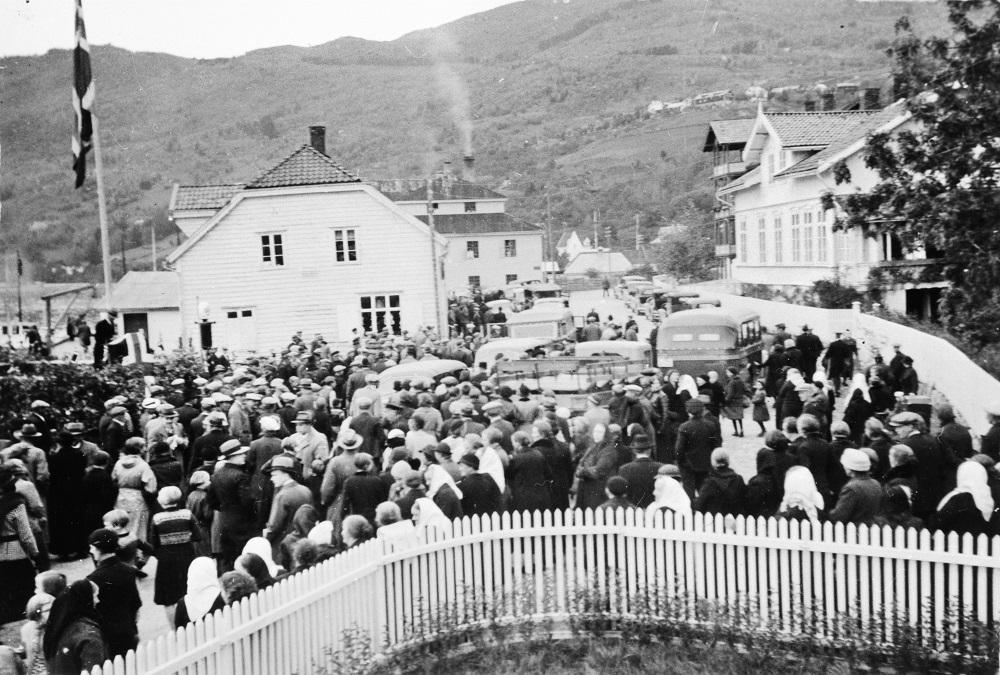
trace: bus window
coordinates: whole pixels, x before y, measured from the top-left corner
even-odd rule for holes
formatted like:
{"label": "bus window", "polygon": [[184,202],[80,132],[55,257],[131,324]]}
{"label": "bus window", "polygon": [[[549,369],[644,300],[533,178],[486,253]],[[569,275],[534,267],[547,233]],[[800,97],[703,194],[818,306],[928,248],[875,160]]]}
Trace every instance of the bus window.
{"label": "bus window", "polygon": [[691,342],[694,338],[692,334],[681,333],[672,335],[671,338],[672,342]]}
{"label": "bus window", "polygon": [[721,335],[717,333],[702,333],[698,335],[698,340],[702,342],[717,342],[721,341]]}

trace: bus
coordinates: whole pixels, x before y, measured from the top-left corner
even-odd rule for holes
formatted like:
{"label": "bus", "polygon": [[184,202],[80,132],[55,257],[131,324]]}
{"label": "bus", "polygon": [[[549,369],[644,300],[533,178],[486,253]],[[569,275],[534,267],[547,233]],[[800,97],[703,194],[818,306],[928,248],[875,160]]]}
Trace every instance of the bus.
{"label": "bus", "polygon": [[750,362],[760,364],[763,347],[760,318],[757,313],[749,311],[735,311],[712,307],[679,311],[668,316],[657,328],[652,338],[657,368],[674,368],[692,375],[714,370],[724,377],[724,370],[729,367],[739,368],[742,364]]}

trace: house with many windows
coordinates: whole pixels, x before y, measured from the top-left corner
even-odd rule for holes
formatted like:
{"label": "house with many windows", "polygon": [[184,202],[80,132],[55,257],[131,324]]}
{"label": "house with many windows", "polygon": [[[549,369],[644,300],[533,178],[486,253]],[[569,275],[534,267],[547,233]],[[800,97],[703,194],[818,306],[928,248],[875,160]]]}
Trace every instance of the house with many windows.
{"label": "house with many windows", "polygon": [[[841,202],[849,194],[868,191],[878,182],[876,174],[864,164],[864,151],[869,135],[876,133],[896,133],[911,123],[900,103],[884,108],[798,112],[766,112],[759,109],[740,155],[747,171],[718,189],[719,196],[730,204],[728,213],[733,225],[731,275],[736,281],[773,287],[774,291],[792,298],[821,279],[834,279],[863,291],[876,284],[882,292],[883,304],[893,310],[919,316],[934,316],[942,282],[891,281],[895,279],[920,279],[920,274],[898,274],[899,270],[916,271],[932,263],[924,250],[904,252],[898,241],[889,235],[871,236],[861,230],[834,231],[833,225]],[[847,170],[851,180],[838,184],[834,174]],[[824,195],[832,195],[834,208],[825,208]]]}
{"label": "house with many windows", "polygon": [[[430,204],[435,231],[445,237],[448,246],[442,253],[442,264],[447,291],[458,295],[473,288],[494,289],[519,281],[543,280],[544,228],[516,218],[505,212],[506,197],[473,181],[443,173],[431,180]],[[375,186],[405,212],[428,224],[428,187],[426,179],[376,181]]]}
{"label": "house with many windows", "polygon": [[432,265],[432,239],[439,253],[445,250],[447,240],[370,185],[342,168],[326,154],[323,127],[311,127],[311,141],[245,185],[175,186],[170,203],[170,216],[189,238],[167,258],[177,275],[183,340],[192,335],[197,346],[201,330],[210,331],[213,343],[237,351],[282,349],[297,330],[309,335],[320,333],[330,342],[349,341],[355,329],[362,331],[387,329],[396,333],[438,323],[444,312],[445,290]]}

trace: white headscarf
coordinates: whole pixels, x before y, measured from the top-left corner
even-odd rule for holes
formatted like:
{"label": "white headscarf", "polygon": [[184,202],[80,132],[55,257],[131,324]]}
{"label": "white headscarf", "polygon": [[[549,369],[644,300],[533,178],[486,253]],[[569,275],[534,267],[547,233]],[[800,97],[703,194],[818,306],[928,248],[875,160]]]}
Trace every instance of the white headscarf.
{"label": "white headscarf", "polygon": [[425,473],[425,480],[428,486],[427,495],[432,499],[445,484],[449,485],[456,496],[460,501],[464,496],[449,472],[441,466],[437,464],[430,464]]}
{"label": "white headscarf", "polygon": [[690,498],[679,482],[670,476],[660,475],[655,479],[655,487],[660,493],[654,502],[646,507],[647,516],[651,517],[663,508],[667,508],[677,515],[685,516],[690,519],[692,515]]}
{"label": "white headscarf", "polygon": [[272,555],[272,548],[270,542],[266,539],[262,537],[254,537],[247,541],[241,553],[254,553],[263,559],[272,577],[276,577],[280,573],[281,569],[273,560]]}
{"label": "white headscarf", "polygon": [[451,534],[451,523],[440,508],[429,498],[423,497],[415,500],[414,505],[419,511],[415,524],[418,533],[422,533],[428,529],[433,528],[438,530],[444,534]]}
{"label": "white headscarf", "polygon": [[503,464],[499,455],[493,447],[489,446],[485,446],[479,450],[478,456],[480,461],[479,472],[490,476],[497,484],[502,495],[506,491],[506,483]]}
{"label": "white headscarf", "polygon": [[811,522],[818,523],[818,510],[824,508],[824,499],[817,489],[813,475],[807,467],[799,466],[794,466],[789,468],[785,475],[783,499],[779,507],[779,512],[783,512],[795,506],[805,511]]}
{"label": "white headscarf", "polygon": [[191,621],[199,620],[209,611],[220,595],[221,590],[218,584],[217,569],[216,563],[213,559],[203,556],[195,558],[190,564],[187,573],[187,590],[184,601],[188,616]]}
{"label": "white headscarf", "polygon": [[334,527],[332,521],[326,520],[317,523],[307,534],[307,538],[319,545],[331,545],[333,540]]}
{"label": "white headscarf", "polygon": [[684,390],[690,395],[692,399],[696,399],[699,395],[698,388],[694,379],[690,374],[682,374],[676,386],[677,394]]}
{"label": "white headscarf", "polygon": [[956,473],[956,488],[946,495],[937,506],[937,511],[941,511],[950,499],[958,494],[969,493],[972,497],[977,508],[988,523],[992,516],[995,505],[988,483],[988,477],[985,467],[974,461],[964,461],[959,466]]}
{"label": "white headscarf", "polygon": [[[414,523],[410,520],[402,520],[397,522],[381,526],[376,532],[376,537],[386,541],[392,546],[394,550],[404,550],[418,546],[420,543]],[[423,518],[423,510],[421,510],[421,518]]]}

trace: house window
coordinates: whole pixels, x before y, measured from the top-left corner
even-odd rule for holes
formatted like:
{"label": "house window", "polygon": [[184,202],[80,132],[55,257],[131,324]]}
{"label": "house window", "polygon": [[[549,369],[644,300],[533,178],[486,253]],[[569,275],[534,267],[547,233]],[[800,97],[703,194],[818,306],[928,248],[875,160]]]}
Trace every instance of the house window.
{"label": "house window", "polygon": [[738,242],[738,255],[741,262],[746,263],[747,261],[748,250],[747,231],[747,226],[746,219],[741,219],[739,223]]}
{"label": "house window", "polygon": [[380,332],[387,329],[393,334],[401,334],[401,326],[400,295],[395,294],[360,296],[362,327],[365,332]]}
{"label": "house window", "polygon": [[792,262],[801,262],[801,251],[802,247],[801,238],[801,229],[800,227],[801,215],[796,212],[791,214],[791,228],[792,250],[791,258]]}
{"label": "house window", "polygon": [[338,229],[334,230],[335,248],[335,258],[336,262],[357,262],[356,230],[352,229]]}
{"label": "house window", "polygon": [[464,213],[475,213],[477,209],[476,208],[476,202],[472,201],[467,201],[469,202],[464,202]]}
{"label": "house window", "polygon": [[765,217],[758,218],[758,257],[760,263],[766,263],[767,261],[766,221]]}
{"label": "house window", "polygon": [[504,240],[504,257],[516,257],[517,253],[516,248],[516,240],[510,239]]}
{"label": "house window", "polygon": [[478,241],[467,241],[466,254],[466,258],[469,259],[479,258],[479,248]]}
{"label": "house window", "polygon": [[828,234],[826,225],[824,221],[824,215],[822,211],[816,213],[816,260],[823,263],[827,262],[828,256]]}
{"label": "house window", "polygon": [[481,286],[481,279],[479,275],[468,276],[468,285],[470,288],[477,289]]}
{"label": "house window", "polygon": [[506,277],[506,281],[505,283],[509,284],[513,283],[517,281],[518,275],[516,274],[507,274]]}
{"label": "house window", "polygon": [[807,211],[802,214],[803,220],[803,231],[802,235],[803,253],[803,262],[809,263],[813,262],[813,250],[814,246],[813,237],[813,228],[812,224],[813,216],[812,212]]}
{"label": "house window", "polygon": [[842,231],[835,234],[837,263],[849,263],[856,262],[855,257],[855,249],[853,235],[853,231]]}
{"label": "house window", "polygon": [[282,234],[265,234],[261,236],[261,249],[262,263],[266,265],[275,266],[283,266],[284,262],[283,249],[283,238]]}
{"label": "house window", "polygon": [[783,243],[782,220],[781,215],[775,215],[773,220],[774,228],[774,262],[780,265],[783,261]]}

